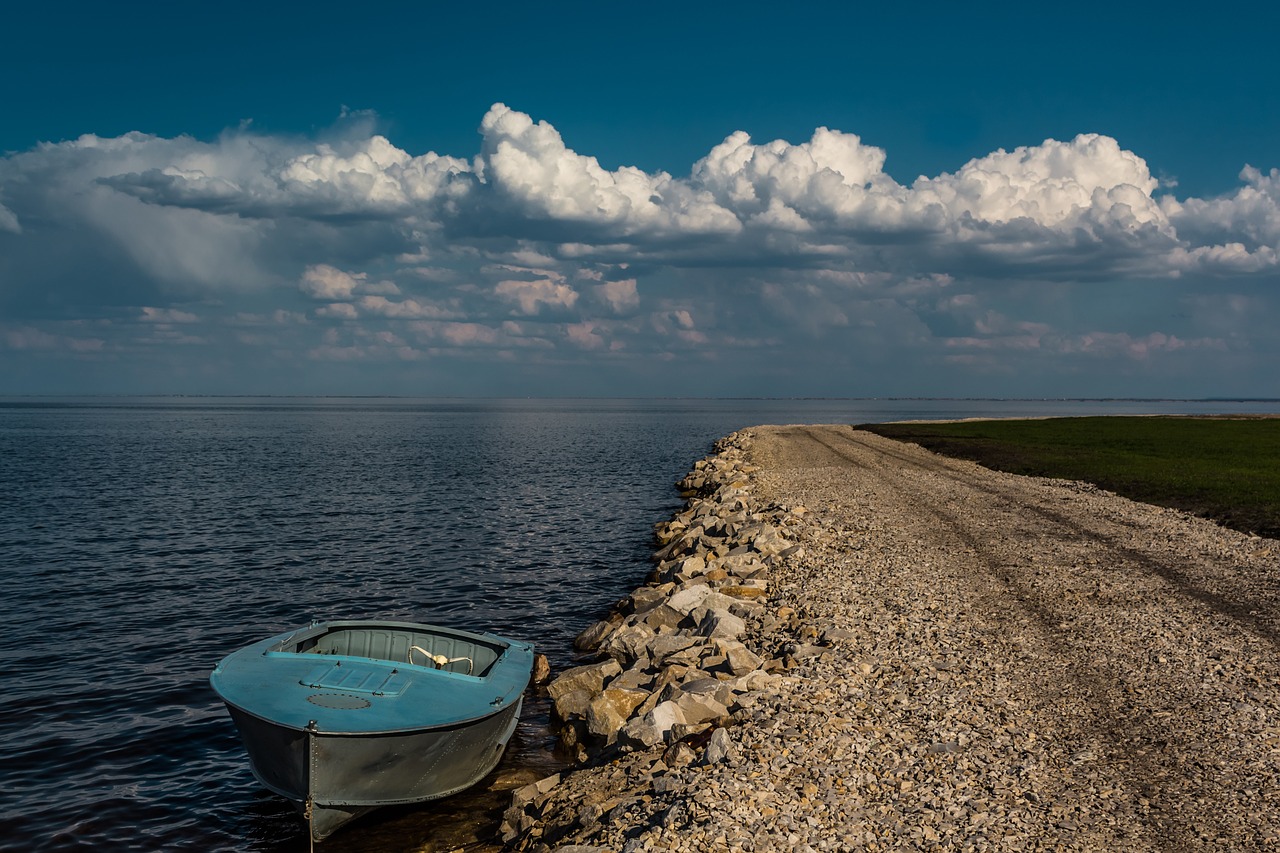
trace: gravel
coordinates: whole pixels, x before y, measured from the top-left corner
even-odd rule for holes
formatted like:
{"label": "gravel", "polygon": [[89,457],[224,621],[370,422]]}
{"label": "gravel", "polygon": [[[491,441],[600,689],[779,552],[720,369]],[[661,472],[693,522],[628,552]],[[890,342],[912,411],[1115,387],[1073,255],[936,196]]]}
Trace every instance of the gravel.
{"label": "gravel", "polygon": [[646,748],[613,745],[589,755],[581,767],[520,790],[508,815],[508,847],[523,850],[1268,850],[1280,847],[1280,661],[1280,542],[1237,533],[1182,513],[1133,502],[1082,483],[1002,474],[843,426],[758,427],[728,438],[720,451],[741,454],[750,466],[750,499],[795,546],[769,567],[767,601],[738,638],[777,674],[765,688],[741,694],[710,730]]}

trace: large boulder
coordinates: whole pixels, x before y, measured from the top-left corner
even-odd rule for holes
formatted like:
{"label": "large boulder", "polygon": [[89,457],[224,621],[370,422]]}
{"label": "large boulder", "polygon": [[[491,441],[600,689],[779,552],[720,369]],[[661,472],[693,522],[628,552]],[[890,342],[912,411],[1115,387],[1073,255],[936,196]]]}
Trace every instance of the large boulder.
{"label": "large boulder", "polygon": [[642,717],[631,718],[623,728],[620,739],[633,747],[646,748],[654,746],[665,741],[673,727],[678,724],[687,722],[679,706],[673,700],[660,703]]}
{"label": "large boulder", "polygon": [[621,623],[621,618],[613,618],[596,622],[578,635],[574,642],[574,648],[583,651],[589,651],[597,649],[600,645]]}
{"label": "large boulder", "polygon": [[655,630],[643,621],[619,629],[610,634],[607,640],[601,647],[601,651],[622,662],[635,661],[644,655],[644,647],[655,635]]}
{"label": "large boulder", "polygon": [[696,639],[680,635],[672,634],[654,636],[646,643],[645,650],[655,665],[662,665],[668,657],[691,647],[699,643]]}
{"label": "large boulder", "polygon": [[576,717],[585,717],[591,701],[595,694],[585,689],[576,689],[562,693],[553,699],[555,711],[559,718],[566,721]]}
{"label": "large boulder", "polygon": [[642,621],[656,632],[664,629],[677,629],[685,620],[686,616],[664,603],[649,610],[643,614]]}
{"label": "large boulder", "polygon": [[699,633],[706,637],[713,639],[736,639],[746,631],[746,625],[745,621],[727,610],[709,609],[701,620],[699,626]]}
{"label": "large boulder", "polygon": [[622,668],[618,662],[610,658],[599,663],[584,665],[567,670],[548,685],[548,692],[554,701],[563,695],[578,690],[583,690],[592,695],[600,692],[608,681],[622,672]]}
{"label": "large boulder", "polygon": [[703,584],[683,587],[673,594],[667,601],[666,606],[685,616],[689,615],[699,607],[714,608],[729,610],[733,604],[734,600],[720,594],[710,587]]}
{"label": "large boulder", "polygon": [[743,643],[731,640],[718,640],[715,647],[725,659],[725,665],[729,672],[736,676],[741,676],[761,667],[764,660],[746,647]]}
{"label": "large boulder", "polygon": [[586,715],[588,730],[593,734],[603,737],[612,742],[631,714],[649,695],[648,691],[626,688],[607,688],[591,700]]}
{"label": "large boulder", "polygon": [[667,596],[674,587],[673,585],[665,584],[661,586],[648,586],[637,589],[630,595],[630,602],[634,612],[638,614],[645,613],[665,602]]}
{"label": "large boulder", "polygon": [[693,724],[715,721],[728,716],[728,711],[726,707],[715,699],[704,694],[690,693],[681,691],[673,700],[679,709],[686,723]]}

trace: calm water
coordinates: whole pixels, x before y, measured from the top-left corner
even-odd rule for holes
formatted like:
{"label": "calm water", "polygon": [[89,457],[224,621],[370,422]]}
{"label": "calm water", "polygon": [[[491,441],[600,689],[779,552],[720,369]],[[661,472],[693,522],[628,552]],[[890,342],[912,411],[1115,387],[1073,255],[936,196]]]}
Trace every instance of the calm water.
{"label": "calm water", "polygon": [[[321,618],[355,615],[441,622],[533,640],[558,668],[571,663],[571,637],[641,580],[648,569],[651,526],[679,506],[671,484],[723,434],[757,423],[884,421],[909,418],[1155,412],[1278,411],[1276,403],[900,401],[606,401],[96,398],[79,400],[0,398],[0,613],[5,625],[0,680],[0,848],[18,850],[305,850],[306,838],[287,803],[256,788],[232,725],[206,683],[215,661],[243,644]],[[419,850],[437,837],[435,827],[481,807],[466,800],[393,811],[351,827],[325,845],[328,850]],[[541,772],[557,765],[534,701],[505,764]]]}

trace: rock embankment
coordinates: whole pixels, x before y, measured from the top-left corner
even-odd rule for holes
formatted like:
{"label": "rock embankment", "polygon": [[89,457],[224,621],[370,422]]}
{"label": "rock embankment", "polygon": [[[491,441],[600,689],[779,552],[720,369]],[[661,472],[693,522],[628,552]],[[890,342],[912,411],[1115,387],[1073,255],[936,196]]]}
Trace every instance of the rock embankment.
{"label": "rock embankment", "polygon": [[591,838],[622,847],[640,818],[672,826],[675,816],[653,807],[655,803],[675,803],[685,792],[676,775],[680,769],[732,761],[734,746],[725,729],[749,717],[759,698],[779,691],[782,672],[794,663],[799,647],[769,643],[770,632],[783,625],[799,626],[795,609],[767,607],[770,572],[783,560],[802,551],[785,532],[805,511],[759,504],[749,481],[756,469],[744,461],[750,435],[737,432],[717,442],[714,454],[700,461],[677,486],[688,499],[684,510],[656,527],[656,566],[647,583],[625,598],[608,618],[589,627],[575,640],[575,648],[601,659],[563,672],[548,685],[563,744],[576,751],[583,768],[542,780],[517,791],[503,821],[503,841],[516,848],[541,849],[571,839]]}
{"label": "rock embankment", "polygon": [[609,619],[585,631],[579,642],[600,657],[552,682],[566,735],[585,758],[578,768],[517,790],[503,828],[509,848],[540,851],[1007,850],[1275,850],[1280,841],[1280,542],[1232,532],[1184,514],[1128,501],[1085,484],[1001,474],[845,427],[764,427],[730,437],[682,483],[694,495],[685,510],[657,531],[663,544],[654,576]]}

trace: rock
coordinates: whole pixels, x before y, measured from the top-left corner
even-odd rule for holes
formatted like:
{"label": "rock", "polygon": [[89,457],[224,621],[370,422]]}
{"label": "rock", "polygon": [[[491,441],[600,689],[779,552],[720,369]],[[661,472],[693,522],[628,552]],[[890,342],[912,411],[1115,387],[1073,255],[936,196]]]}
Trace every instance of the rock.
{"label": "rock", "polygon": [[712,734],[703,756],[703,762],[708,765],[731,761],[734,756],[734,747],[727,728],[716,728]]}
{"label": "rock", "polygon": [[696,666],[668,662],[656,674],[653,687],[654,691],[659,691],[668,684],[676,684],[702,677],[709,677],[709,674],[703,671]]}
{"label": "rock", "polygon": [[621,617],[597,622],[580,633],[574,641],[574,648],[583,651],[595,650],[605,638],[614,631],[621,622]]}
{"label": "rock", "polygon": [[645,645],[655,636],[655,629],[643,622],[625,626],[613,632],[601,646],[600,650],[621,662],[631,662],[645,655]]}
{"label": "rock", "polygon": [[679,627],[685,619],[685,615],[673,609],[664,603],[655,607],[644,614],[643,622],[656,631],[666,628],[675,629]]}
{"label": "rock", "polygon": [[782,682],[782,676],[759,669],[755,669],[741,677],[737,682],[750,691],[759,691],[776,689]]}
{"label": "rock", "polygon": [[659,635],[651,638],[646,644],[644,649],[655,664],[660,665],[670,656],[698,644],[696,640],[685,636],[675,635]]}
{"label": "rock", "polygon": [[634,665],[625,671],[610,682],[609,688],[651,689],[654,681],[654,674],[646,668],[643,661],[639,661]]}
{"label": "rock", "polygon": [[727,556],[717,561],[717,565],[725,571],[738,577],[748,577],[766,567],[760,561],[758,554],[744,552]]}
{"label": "rock", "polygon": [[696,760],[697,754],[691,746],[682,741],[677,741],[664,751],[662,760],[668,767],[677,768],[689,765]]}
{"label": "rock", "polygon": [[763,554],[770,555],[776,555],[791,547],[792,543],[780,535],[776,528],[768,524],[764,524],[753,538],[751,544],[753,549]]}
{"label": "rock", "polygon": [[732,605],[734,601],[726,596],[720,594],[707,585],[698,585],[684,587],[671,596],[666,603],[667,606],[683,615],[687,616],[700,607],[728,610]]}
{"label": "rock", "polygon": [[699,643],[668,655],[664,660],[664,667],[670,667],[676,665],[695,668],[700,668],[702,659],[707,647],[703,643]]}
{"label": "rock", "polygon": [[763,588],[754,586],[738,585],[733,586],[725,586],[718,588],[717,592],[723,595],[733,598],[748,600],[758,600],[767,597],[767,591]]}
{"label": "rock", "polygon": [[567,670],[548,685],[548,691],[553,701],[574,690],[584,690],[593,695],[601,691],[607,681],[621,673],[622,668],[618,662],[610,658],[602,662],[577,667]]}
{"label": "rock", "polygon": [[857,640],[857,635],[853,632],[842,628],[831,627],[824,631],[821,638],[823,642],[829,645],[839,642],[851,642]]}
{"label": "rock", "polygon": [[516,768],[504,769],[500,768],[491,778],[488,785],[488,790],[493,791],[515,790],[529,786],[538,780],[537,772],[530,768]]}
{"label": "rock", "polygon": [[664,584],[659,586],[648,586],[637,589],[630,595],[630,603],[634,613],[645,613],[664,603],[673,585]]}
{"label": "rock", "polygon": [[707,568],[707,564],[703,556],[699,555],[687,558],[680,563],[678,573],[686,579],[698,576],[706,572]]}
{"label": "rock", "polygon": [[725,683],[717,679],[709,677],[698,677],[680,684],[681,690],[686,693],[690,693],[700,695],[714,695],[724,687]]}
{"label": "rock", "polygon": [[729,670],[735,675],[743,675],[759,668],[763,662],[761,658],[739,643],[724,650]]}
{"label": "rock", "polygon": [[683,741],[696,749],[704,745],[709,736],[709,732],[712,726],[711,722],[703,722],[699,723],[681,723],[672,727],[670,737],[672,741]]}
{"label": "rock", "polygon": [[798,660],[802,660],[822,655],[831,651],[828,647],[812,644],[790,644],[786,650],[790,656]]}
{"label": "rock", "polygon": [[513,805],[522,806],[537,799],[551,791],[561,782],[562,777],[559,773],[543,778],[522,787],[513,792]]}
{"label": "rock", "polygon": [[711,653],[701,658],[700,665],[702,668],[712,672],[722,672],[727,670],[728,660],[724,655]]}
{"label": "rock", "polygon": [[663,742],[675,724],[686,722],[678,705],[670,700],[660,703],[642,717],[631,718],[623,728],[623,734],[628,741],[640,744],[647,748]]}
{"label": "rock", "polygon": [[714,639],[735,639],[746,631],[746,624],[744,620],[726,610],[709,610],[699,623],[699,631],[703,636]]}
{"label": "rock", "polygon": [[549,661],[545,654],[535,654],[531,676],[531,681],[535,684],[542,684],[548,681],[551,673]]}
{"label": "rock", "polygon": [[588,729],[591,733],[612,741],[631,715],[632,711],[649,697],[649,693],[644,690],[608,687],[590,701],[586,714]]}
{"label": "rock", "polygon": [[568,720],[574,717],[584,717],[594,694],[587,690],[570,690],[553,699],[556,714],[563,720]]}
{"label": "rock", "polygon": [[682,692],[674,701],[678,707],[686,723],[699,723],[713,721],[729,716],[727,708],[710,696]]}

